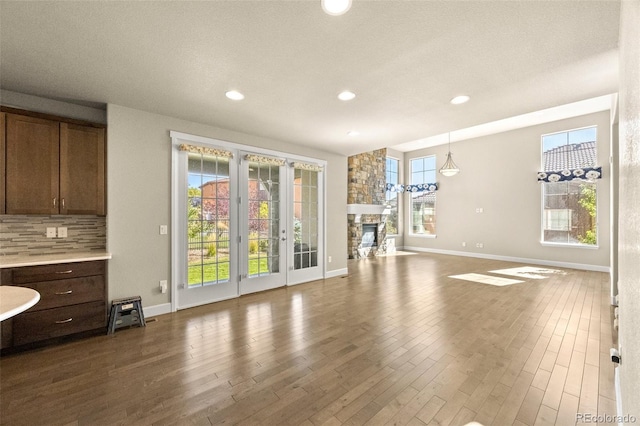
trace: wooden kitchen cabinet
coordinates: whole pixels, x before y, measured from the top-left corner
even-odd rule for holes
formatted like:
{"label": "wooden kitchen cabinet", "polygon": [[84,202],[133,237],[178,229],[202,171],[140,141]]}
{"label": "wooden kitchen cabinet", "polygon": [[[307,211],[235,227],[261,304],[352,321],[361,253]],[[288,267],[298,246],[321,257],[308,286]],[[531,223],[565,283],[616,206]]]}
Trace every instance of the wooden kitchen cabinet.
{"label": "wooden kitchen cabinet", "polygon": [[105,129],[65,123],[60,123],[60,180],[61,214],[78,215],[105,215]]}
{"label": "wooden kitchen cabinet", "polygon": [[2,350],[89,331],[99,330],[106,333],[107,309],[106,278],[106,260],[81,262],[2,269],[2,285],[12,285],[32,288],[40,293],[40,301],[30,309],[2,323],[3,329]]}
{"label": "wooden kitchen cabinet", "polygon": [[106,214],[105,203],[105,128],[72,123],[30,115],[7,113],[5,126],[6,144],[5,172],[6,198],[4,204],[6,214],[85,215],[102,215]]}
{"label": "wooden kitchen cabinet", "polygon": [[6,151],[6,146],[5,139],[6,133],[5,131],[6,127],[5,122],[6,118],[6,114],[4,112],[0,112],[0,214],[5,214],[6,205],[5,201],[6,175],[5,167],[6,165],[5,159]]}
{"label": "wooden kitchen cabinet", "polygon": [[26,116],[6,114],[6,214],[58,214],[59,172],[59,122]]}

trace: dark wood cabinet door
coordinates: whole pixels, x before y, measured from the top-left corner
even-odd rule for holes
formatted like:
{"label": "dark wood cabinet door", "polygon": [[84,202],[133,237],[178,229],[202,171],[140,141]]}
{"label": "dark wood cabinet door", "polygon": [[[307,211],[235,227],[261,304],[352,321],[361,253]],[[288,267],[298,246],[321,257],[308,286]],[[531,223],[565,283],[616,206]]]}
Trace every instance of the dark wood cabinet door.
{"label": "dark wood cabinet door", "polygon": [[105,215],[105,132],[103,128],[98,128],[65,123],[60,123],[60,214]]}
{"label": "dark wood cabinet door", "polygon": [[58,214],[59,197],[59,122],[20,115],[6,114],[6,214]]}
{"label": "dark wood cabinet door", "polygon": [[0,214],[4,214],[6,210],[5,197],[6,179],[5,164],[5,154],[6,150],[5,145],[5,135],[6,131],[5,118],[5,113],[0,111]]}

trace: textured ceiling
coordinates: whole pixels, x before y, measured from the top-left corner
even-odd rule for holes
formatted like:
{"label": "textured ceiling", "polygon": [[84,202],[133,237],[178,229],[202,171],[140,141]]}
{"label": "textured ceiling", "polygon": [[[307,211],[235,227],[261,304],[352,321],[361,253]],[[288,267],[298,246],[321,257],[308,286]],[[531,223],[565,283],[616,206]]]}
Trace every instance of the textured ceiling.
{"label": "textured ceiling", "polygon": [[[318,1],[102,2],[0,2],[0,84],[3,89],[47,97],[93,103],[112,103],[344,154],[351,154],[408,142],[517,115],[617,92],[619,3],[615,1],[475,1],[355,1],[350,11],[338,18],[324,14]],[[460,106],[449,105],[450,98],[462,93],[470,95],[472,101]],[[241,91],[247,98],[238,102],[228,100],[223,94],[232,88]],[[336,95],[345,88],[358,94],[354,101],[340,102]],[[361,133],[356,137],[346,136],[351,129]]]}

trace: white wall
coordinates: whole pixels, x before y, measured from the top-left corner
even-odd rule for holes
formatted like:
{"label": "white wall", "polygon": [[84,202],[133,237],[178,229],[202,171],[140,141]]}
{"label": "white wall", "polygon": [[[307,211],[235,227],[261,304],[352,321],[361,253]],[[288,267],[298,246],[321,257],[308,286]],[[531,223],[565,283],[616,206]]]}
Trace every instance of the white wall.
{"label": "white wall", "polygon": [[640,318],[640,132],[640,24],[640,0],[622,1],[620,39],[620,55],[619,138],[620,142],[619,151],[620,160],[619,169],[620,178],[619,193],[619,279],[620,313],[619,340],[621,355],[621,363],[619,367],[622,397],[621,401],[622,405],[620,415],[630,414],[640,420],[640,328],[637,323]]}
{"label": "white wall", "polygon": [[[451,177],[438,176],[436,239],[410,235],[408,194],[404,194],[405,212],[405,227],[404,248],[453,251],[482,256],[502,256],[525,259],[536,259],[547,263],[557,262],[588,266],[598,270],[609,270],[610,212],[610,166],[609,162],[610,116],[609,110],[597,113],[454,143],[451,147],[453,158],[461,171],[458,175]],[[598,200],[599,248],[570,248],[541,246],[541,188],[536,175],[541,167],[541,135],[583,127],[598,125],[598,160],[603,169],[603,178],[598,181]],[[436,153],[437,167],[441,167],[445,160],[447,149],[446,145],[406,153],[405,183],[410,182],[410,159]],[[476,213],[476,208],[484,208],[484,213]],[[476,248],[476,243],[482,243],[484,248]]]}
{"label": "white wall", "polygon": [[158,281],[164,279],[171,280],[171,251],[169,235],[159,235],[159,225],[170,225],[171,191],[171,146],[169,134],[171,130],[248,145],[317,158],[327,161],[326,176],[327,201],[326,206],[327,239],[325,249],[325,257],[332,256],[333,262],[326,264],[329,272],[345,272],[347,265],[346,230],[347,226],[346,203],[347,161],[346,157],[205,125],[110,104],[107,109],[108,116],[107,217],[107,245],[113,257],[109,264],[109,299],[140,295],[145,307],[170,303],[170,295],[159,293]]}

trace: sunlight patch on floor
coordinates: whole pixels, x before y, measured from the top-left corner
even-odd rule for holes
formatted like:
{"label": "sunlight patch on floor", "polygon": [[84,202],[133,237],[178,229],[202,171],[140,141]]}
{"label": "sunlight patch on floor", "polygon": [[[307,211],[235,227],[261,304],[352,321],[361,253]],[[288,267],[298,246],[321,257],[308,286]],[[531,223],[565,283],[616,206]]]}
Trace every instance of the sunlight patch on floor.
{"label": "sunlight patch on floor", "polygon": [[453,275],[448,278],[453,278],[485,284],[488,284],[496,286],[503,286],[521,283],[525,282],[523,281],[505,278],[497,277],[490,276],[476,273],[467,273],[469,274]]}
{"label": "sunlight patch on floor", "polygon": [[546,268],[542,267],[528,266],[523,267],[511,268],[506,269],[494,270],[488,272],[504,275],[517,277],[521,278],[536,279],[544,279],[549,277],[549,275],[558,275],[556,274],[566,275],[567,273],[563,271],[559,270]]}
{"label": "sunlight patch on floor", "polygon": [[399,251],[393,251],[395,252],[391,252],[377,255],[379,257],[399,256],[413,255],[415,255],[418,254],[413,252]]}

